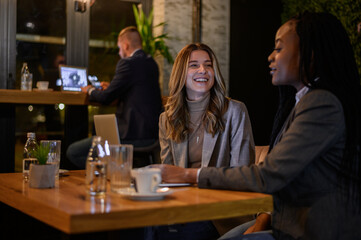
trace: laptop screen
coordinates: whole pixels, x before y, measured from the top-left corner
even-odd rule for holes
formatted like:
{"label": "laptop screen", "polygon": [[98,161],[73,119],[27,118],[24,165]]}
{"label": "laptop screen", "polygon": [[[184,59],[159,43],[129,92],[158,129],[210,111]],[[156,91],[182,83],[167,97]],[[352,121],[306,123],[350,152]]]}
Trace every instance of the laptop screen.
{"label": "laptop screen", "polygon": [[115,114],[104,114],[100,115],[94,115],[94,121],[96,133],[97,136],[101,136],[103,140],[107,140],[109,144],[120,144],[119,134],[118,129],[117,120]]}
{"label": "laptop screen", "polygon": [[69,91],[81,91],[81,87],[84,87],[88,85],[87,78],[87,68],[81,67],[77,67],[64,65],[60,65],[59,67],[60,77],[62,80],[62,90]]}

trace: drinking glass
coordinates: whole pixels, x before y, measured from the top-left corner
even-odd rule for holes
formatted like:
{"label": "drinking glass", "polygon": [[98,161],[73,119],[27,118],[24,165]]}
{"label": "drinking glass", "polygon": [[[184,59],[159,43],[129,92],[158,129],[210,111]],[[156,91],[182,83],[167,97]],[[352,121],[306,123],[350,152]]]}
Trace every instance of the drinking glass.
{"label": "drinking glass", "polygon": [[42,140],[41,139],[40,144],[44,146],[49,146],[49,151],[47,163],[50,164],[54,164],[57,166],[56,169],[56,178],[59,178],[59,170],[61,154],[61,141],[59,140]]}
{"label": "drinking glass", "polygon": [[116,145],[109,145],[110,154],[108,159],[109,165],[109,170],[108,175],[109,173],[111,191],[118,192],[124,188],[130,187],[131,181],[130,172],[132,168],[133,160],[133,145],[121,144]]}

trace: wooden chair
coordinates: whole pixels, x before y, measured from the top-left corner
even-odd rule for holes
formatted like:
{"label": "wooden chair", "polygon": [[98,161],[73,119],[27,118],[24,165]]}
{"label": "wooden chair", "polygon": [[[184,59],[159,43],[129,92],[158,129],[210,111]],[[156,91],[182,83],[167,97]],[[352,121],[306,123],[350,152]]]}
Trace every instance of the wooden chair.
{"label": "wooden chair", "polygon": [[260,162],[264,161],[264,160],[268,153],[269,148],[268,144],[267,146],[255,146],[255,164],[259,164]]}

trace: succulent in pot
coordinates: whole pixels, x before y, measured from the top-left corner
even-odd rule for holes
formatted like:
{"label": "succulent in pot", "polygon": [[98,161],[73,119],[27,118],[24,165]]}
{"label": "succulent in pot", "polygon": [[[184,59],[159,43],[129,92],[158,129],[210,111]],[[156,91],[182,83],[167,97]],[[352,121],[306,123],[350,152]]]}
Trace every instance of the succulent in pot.
{"label": "succulent in pot", "polygon": [[37,158],[38,163],[36,164],[31,164],[30,166],[29,179],[29,186],[35,188],[51,188],[55,186],[55,180],[56,170],[57,166],[53,164],[47,164],[48,156],[50,150],[50,146],[48,145],[37,145],[37,146],[33,153],[35,158]]}
{"label": "succulent in pot", "polygon": [[38,164],[43,165],[47,164],[48,155],[50,150],[50,146],[48,145],[37,145],[36,149],[34,150],[33,155],[38,160]]}

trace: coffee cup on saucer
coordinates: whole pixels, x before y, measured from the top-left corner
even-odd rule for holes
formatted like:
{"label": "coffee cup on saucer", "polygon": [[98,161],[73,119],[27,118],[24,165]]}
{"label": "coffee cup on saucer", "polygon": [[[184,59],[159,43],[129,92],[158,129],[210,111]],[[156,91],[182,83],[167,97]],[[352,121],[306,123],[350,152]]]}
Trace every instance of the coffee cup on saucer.
{"label": "coffee cup on saucer", "polygon": [[131,175],[134,179],[134,186],[137,193],[142,194],[152,194],[157,193],[157,190],[161,181],[161,171],[160,169],[152,168],[139,168],[137,169],[132,169],[131,171]]}
{"label": "coffee cup on saucer", "polygon": [[38,81],[36,85],[39,91],[40,90],[48,90],[49,82],[47,81]]}

